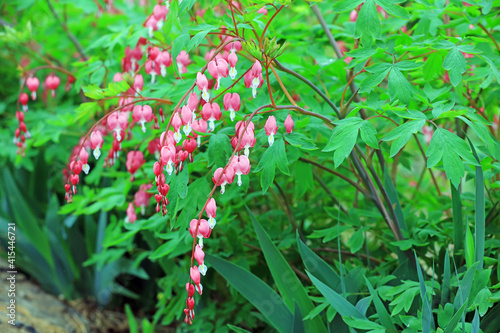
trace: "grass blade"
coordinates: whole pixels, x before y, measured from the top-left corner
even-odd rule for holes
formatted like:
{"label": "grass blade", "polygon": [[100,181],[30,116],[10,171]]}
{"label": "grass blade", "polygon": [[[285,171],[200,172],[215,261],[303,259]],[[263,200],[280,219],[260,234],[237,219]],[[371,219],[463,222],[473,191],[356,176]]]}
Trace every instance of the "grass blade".
{"label": "grass blade", "polygon": [[[278,249],[271,240],[265,231],[247,207],[248,213],[251,219],[265,258],[271,273],[280,293],[289,309],[293,311],[295,302],[297,302],[302,314],[307,314],[315,308],[304,287],[288,263]],[[307,331],[316,332],[326,332],[326,328],[320,317],[316,317],[303,323]]]}
{"label": "grass blade", "polygon": [[454,229],[454,253],[459,253],[463,248],[464,232],[462,210],[462,205],[460,195],[460,193],[450,181],[451,194],[452,196],[452,209]]}
{"label": "grass blade", "polygon": [[299,238],[297,233],[297,241],[299,252],[306,269],[315,276],[322,282],[337,292],[341,292],[340,279],[339,275],[322,259],[317,255]]}
{"label": "grass blade", "polygon": [[450,297],[450,290],[451,282],[450,284],[451,279],[450,260],[449,253],[450,252],[446,251],[444,263],[443,281],[442,286],[442,295],[441,304],[444,308],[446,302],[447,304]]}
{"label": "grass blade", "polygon": [[479,165],[475,167],[475,199],[476,197],[475,206],[475,261],[480,263],[478,267],[479,271],[483,269],[484,254],[485,244],[485,202],[484,181],[484,177],[481,165],[479,158],[471,141],[469,140],[472,152]]}
{"label": "grass blade", "polygon": [[357,308],[346,300],[346,299],[323,283],[313,275],[309,272],[306,272],[314,284],[320,292],[334,308],[337,312],[346,317],[353,317],[362,319],[366,318]]}
{"label": "grass blade", "polygon": [[454,332],[456,327],[462,316],[463,315],[466,308],[466,303],[464,303],[461,307],[454,315],[446,327],[444,331],[444,333],[452,333]]}
{"label": "grass blade", "polygon": [[480,327],[483,332],[486,333],[496,333],[500,332],[500,303],[497,303],[494,307],[490,309],[482,319],[480,323]]}
{"label": "grass blade", "polygon": [[376,290],[374,290],[371,284],[367,278],[365,277],[366,282],[378,315],[381,323],[389,332],[398,332],[385,306],[380,299]]}
{"label": "grass blade", "polygon": [[293,316],[291,312],[285,304],[280,296],[269,286],[253,274],[236,265],[208,253],[205,253],[205,260],[220,274],[253,305],[257,308],[273,327],[280,332],[288,333],[292,331]]}
{"label": "grass blade", "polygon": [[396,222],[399,224],[400,229],[407,231],[407,227],[403,212],[401,206],[397,193],[396,189],[389,174],[388,168],[384,168],[384,184],[389,198],[391,202],[391,204],[394,208],[394,210],[397,220]]}
{"label": "grass blade", "polygon": [[423,333],[431,333],[431,327],[435,330],[434,322],[432,314],[432,309],[428,298],[426,294],[426,288],[420,264],[417,257],[416,253],[414,252],[416,262],[417,270],[418,277],[420,286],[420,291],[422,302],[422,327]]}

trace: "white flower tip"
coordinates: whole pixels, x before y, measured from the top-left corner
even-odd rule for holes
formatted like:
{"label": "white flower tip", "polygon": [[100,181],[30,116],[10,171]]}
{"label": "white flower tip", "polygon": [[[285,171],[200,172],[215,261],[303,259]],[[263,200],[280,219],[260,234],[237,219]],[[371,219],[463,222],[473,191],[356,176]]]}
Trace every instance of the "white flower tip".
{"label": "white flower tip", "polygon": [[84,164],[86,165],[83,165],[82,170],[86,173],[84,174],[88,174],[90,169],[90,168],[89,164]]}
{"label": "white flower tip", "polygon": [[174,133],[174,138],[177,144],[178,143],[179,143],[182,137],[181,133],[179,132],[181,131],[178,131]]}
{"label": "white flower tip", "polygon": [[204,264],[200,265],[199,266],[199,270],[202,275],[205,276],[207,271],[207,266]]}
{"label": "white flower tip", "polygon": [[271,135],[269,135],[268,140],[269,146],[272,146],[274,142],[274,136],[271,132]]}
{"label": "white flower tip", "polygon": [[234,110],[231,110],[230,113],[230,117],[231,121],[234,121],[235,117],[235,113]]}
{"label": "white flower tip", "polygon": [[198,295],[202,295],[202,292],[203,288],[201,284],[201,282],[199,285],[195,285],[195,287],[196,291],[200,294]]}
{"label": "white flower tip", "polygon": [[212,217],[210,217],[208,221],[209,223],[210,228],[213,229],[215,227],[216,223],[216,219],[215,219]]}
{"label": "white flower tip", "polygon": [[235,68],[236,67],[232,67],[231,69],[230,67],[229,75],[232,80],[234,80],[237,74],[237,72]]}
{"label": "white flower tip", "polygon": [[100,147],[96,147],[93,152],[93,154],[96,160],[98,160],[101,154],[101,152],[99,148]]}
{"label": "white flower tip", "polygon": [[208,103],[209,101],[210,96],[207,90],[205,88],[202,93],[202,97],[205,101],[206,102]]}

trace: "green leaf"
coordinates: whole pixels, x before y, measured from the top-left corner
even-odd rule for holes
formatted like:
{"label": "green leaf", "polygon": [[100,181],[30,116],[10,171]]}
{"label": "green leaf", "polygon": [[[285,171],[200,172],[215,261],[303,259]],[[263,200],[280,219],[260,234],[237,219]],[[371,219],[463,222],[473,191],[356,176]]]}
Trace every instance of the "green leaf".
{"label": "green leaf", "polygon": [[498,333],[500,330],[500,303],[497,303],[482,319],[480,323],[480,327],[483,332],[486,333]]}
{"label": "green leaf", "polygon": [[393,182],[390,176],[388,168],[384,168],[384,184],[391,204],[394,208],[395,213],[396,217],[396,221],[399,228],[403,230],[408,231],[403,211],[400,202],[398,198],[398,194]]}
{"label": "green leaf", "polygon": [[355,231],[351,237],[350,238],[347,244],[349,245],[351,253],[355,253],[359,251],[362,247],[364,242],[364,229],[360,229],[356,231]]}
{"label": "green leaf", "polygon": [[447,326],[446,327],[444,331],[444,333],[453,333],[466,308],[466,304],[465,302],[462,306],[454,315]]}
{"label": "green leaf", "polygon": [[138,324],[132,311],[129,305],[130,304],[125,304],[125,310],[127,318],[129,325],[129,329],[130,333],[139,333]]}
{"label": "green leaf", "polygon": [[423,69],[423,73],[424,79],[428,81],[429,80],[436,77],[440,76],[442,74],[443,68],[442,70],[443,59],[442,55],[439,53],[434,53],[430,55],[429,56],[425,62]]}
{"label": "green leaf", "polygon": [[288,333],[292,330],[293,315],[280,296],[271,288],[265,283],[253,274],[227,261],[207,253],[205,253],[205,260],[240,293],[253,305],[254,305],[274,328],[279,332]]}
{"label": "green leaf", "polygon": [[196,1],[197,0],[185,0],[181,2],[180,1],[179,8],[179,13],[178,15],[182,14],[185,10],[190,10],[192,6],[193,6]]}
{"label": "green leaf", "polygon": [[443,68],[449,72],[450,81],[454,87],[458,86],[462,79],[462,75],[466,70],[466,61],[464,56],[456,46],[450,50],[448,54],[445,58],[443,64]]}
{"label": "green leaf", "polygon": [[323,283],[313,275],[307,271],[308,276],[321,293],[333,307],[336,311],[344,317],[353,317],[361,319],[366,319],[366,317],[355,307],[339,294],[333,290]]}
{"label": "green leaf", "polygon": [[466,265],[468,268],[471,267],[474,262],[475,251],[474,248],[474,239],[468,223],[466,223],[465,247],[465,253]]}
{"label": "green leaf", "polygon": [[451,186],[452,204],[452,208],[454,231],[454,252],[459,253],[463,249],[464,233],[464,229],[462,211],[462,205],[459,191],[453,186]]}
{"label": "green leaf", "polygon": [[329,264],[328,264],[311,250],[303,241],[299,238],[297,233],[297,241],[299,252],[305,267],[307,270],[330,288],[338,292],[341,292],[340,283],[340,278],[338,274],[333,270]]}
{"label": "green leaf", "polygon": [[479,318],[479,314],[477,310],[478,309],[475,309],[475,313],[473,318],[471,330],[471,333],[480,333],[480,329],[479,325],[480,321]]}
{"label": "green leaf", "polygon": [[485,56],[480,56],[481,58],[487,62],[490,67],[491,70],[497,81],[498,82],[500,83],[500,72],[498,69],[498,68],[492,60]]}
{"label": "green leaf", "polygon": [[354,9],[356,7],[364,2],[364,0],[343,0],[336,2],[332,8],[332,11],[338,13],[343,12]]}
{"label": "green leaf", "polygon": [[[451,90],[451,86],[446,86],[439,89],[434,88],[427,82],[424,87],[424,92],[428,98],[431,102],[435,100],[438,97],[446,93]],[[439,65],[441,69],[441,61]],[[424,70],[425,72],[425,67]]]}
{"label": "green leaf", "polygon": [[228,160],[232,153],[232,148],[229,137],[225,134],[218,133],[215,135],[211,135],[208,148],[208,167],[212,166],[215,162],[215,167],[224,167],[228,162]]}
{"label": "green leaf", "polygon": [[434,103],[433,106],[432,114],[434,118],[437,118],[441,116],[442,114],[451,110],[455,104],[454,100],[450,102],[445,104],[445,101],[439,101],[441,102]]}
{"label": "green leaf", "polygon": [[413,94],[413,88],[401,71],[397,68],[393,67],[389,75],[388,89],[391,101],[397,97],[401,102],[408,105]]}
{"label": "green leaf", "polygon": [[[301,282],[283,256],[256,219],[247,206],[246,208],[252,222],[265,258],[274,280],[283,298],[289,309],[293,309],[296,302],[299,305],[301,312],[306,314],[313,310],[314,306]],[[326,332],[326,328],[320,318],[318,317],[307,321],[304,324],[307,330],[313,332]]]}
{"label": "green leaf", "polygon": [[481,165],[479,158],[471,141],[468,139],[474,157],[479,164],[475,167],[475,213],[475,261],[479,262],[478,269],[481,271],[483,268],[484,257],[485,243],[485,206],[484,177]]}
{"label": "green leaf", "polygon": [[287,175],[291,175],[288,168],[288,161],[285,148],[284,140],[281,138],[276,140],[272,146],[268,147],[262,156],[256,169],[254,172],[262,170],[261,181],[261,185],[264,193],[265,193],[274,180],[275,172],[275,168],[277,165],[281,172]]}
{"label": "green leaf", "polygon": [[365,48],[370,48],[373,43],[373,39],[381,39],[381,25],[380,21],[374,0],[367,0],[361,8],[356,21],[355,26],[355,38],[360,38],[362,43]]}
{"label": "green leaf", "polygon": [[376,137],[377,132],[374,126],[368,120],[364,120],[360,128],[360,135],[363,141],[369,146],[376,149],[379,149],[378,141]]}
{"label": "green leaf", "polygon": [[361,92],[365,92],[369,91],[374,87],[378,85],[385,79],[391,68],[390,64],[384,64],[386,65],[367,77],[362,81],[359,88]]}
{"label": "green leaf", "polygon": [[395,64],[394,63],[394,67],[399,69],[401,71],[413,70],[419,68],[424,64],[423,62],[407,61],[402,61]]}
{"label": "green leaf", "polygon": [[399,18],[406,19],[410,19],[410,15],[409,14],[404,7],[395,4],[393,3],[398,1],[380,0],[375,0],[377,4],[381,6],[386,12],[394,16],[401,17]]}
{"label": "green leaf", "polygon": [[323,152],[327,152],[334,151],[334,156],[335,167],[338,167],[344,160],[352,151],[354,147],[358,135],[359,129],[362,125],[364,120],[360,118],[347,118],[336,122],[337,126],[333,129],[332,135],[327,144],[323,150]]}
{"label": "green leaf", "polygon": [[468,145],[464,141],[454,134],[445,129],[440,128],[436,128],[426,153],[427,159],[427,167],[429,168],[434,166],[442,159],[447,178],[452,181],[453,184],[457,189],[461,179],[464,175],[464,168],[462,160],[459,158],[461,157],[469,163],[477,165],[471,152]]}
{"label": "green leaf", "polygon": [[314,150],[318,149],[312,140],[303,134],[301,133],[296,132],[292,132],[292,133],[284,135],[284,139],[291,145],[300,148],[304,150]]}
{"label": "green leaf", "polygon": [[395,140],[391,146],[390,151],[390,157],[392,157],[398,153],[409,140],[413,134],[419,131],[425,124],[425,120],[412,120],[407,122],[397,127],[387,134],[382,140],[387,141]]}
{"label": "green leaf", "polygon": [[423,276],[421,267],[417,257],[416,252],[414,252],[419,282],[420,288],[420,292],[422,303],[422,327],[423,333],[431,333],[431,326],[435,330],[434,320],[433,320],[431,304],[427,295],[425,283]]}
{"label": "green leaf", "polygon": [[[441,304],[444,305],[450,300],[451,277],[450,262],[450,258],[448,250],[447,249],[445,256],[444,263],[444,267],[442,287],[442,291]],[[454,188],[453,185],[452,188]]]}
{"label": "green leaf", "polygon": [[190,35],[187,33],[183,33],[176,38],[173,43],[172,50],[172,58],[175,59],[179,54],[182,49],[186,46],[187,46],[190,40]]}
{"label": "green leaf", "polygon": [[299,305],[295,301],[294,311],[293,328],[292,332],[295,333],[306,333],[307,331],[305,330],[303,316],[300,309]]}
{"label": "green leaf", "polygon": [[194,48],[196,48],[203,40],[206,36],[212,29],[206,29],[208,30],[201,31],[197,33],[197,34],[193,36],[186,48],[186,52],[188,52]]}
{"label": "green leaf", "polygon": [[308,190],[314,190],[314,185],[312,168],[311,164],[302,162],[298,160],[294,165],[293,171],[293,175],[295,182],[296,193],[298,197],[302,197]]}
{"label": "green leaf", "polygon": [[364,277],[370,293],[378,315],[381,323],[386,329],[390,331],[397,332],[397,330],[385,306],[382,302],[378,295],[377,291],[373,289],[372,285],[366,277]]}
{"label": "green leaf", "polygon": [[233,332],[240,333],[251,333],[251,332],[247,330],[240,327],[235,326],[230,324],[227,324],[228,328],[230,328]]}

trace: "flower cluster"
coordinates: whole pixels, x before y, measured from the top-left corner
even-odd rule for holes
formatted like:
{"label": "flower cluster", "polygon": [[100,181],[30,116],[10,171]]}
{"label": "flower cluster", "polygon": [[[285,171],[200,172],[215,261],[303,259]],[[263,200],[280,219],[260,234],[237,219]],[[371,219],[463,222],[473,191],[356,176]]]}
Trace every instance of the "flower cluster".
{"label": "flower cluster", "polygon": [[[25,117],[24,113],[28,112],[28,108],[29,96],[26,92],[22,92],[24,85],[30,91],[32,100],[35,101],[37,98],[37,91],[40,86],[40,82],[38,78],[34,76],[30,76],[22,80],[21,92],[18,97],[18,108],[15,115],[18,122],[18,127],[15,132],[14,137],[14,143],[18,148],[17,153],[24,156],[26,145],[26,139],[31,137],[30,133],[27,129],[26,123],[24,121]],[[50,89],[52,97],[55,97],[55,92],[60,84],[60,78],[51,72],[46,78],[43,84],[44,92]],[[66,86],[67,88],[74,82],[74,78],[72,76],[68,76],[68,82]],[[19,109],[19,103],[21,105],[22,113]]]}

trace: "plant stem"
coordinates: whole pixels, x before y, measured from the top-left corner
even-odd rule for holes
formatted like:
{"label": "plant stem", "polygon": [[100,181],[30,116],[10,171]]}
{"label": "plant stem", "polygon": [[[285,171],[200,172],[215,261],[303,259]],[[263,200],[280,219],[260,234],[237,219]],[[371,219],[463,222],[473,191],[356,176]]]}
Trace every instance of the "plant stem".
{"label": "plant stem", "polygon": [[83,48],[79,42],[76,38],[71,32],[64,21],[62,21],[56,12],[50,0],[47,0],[47,3],[50,10],[55,18],[59,23],[80,54],[83,59],[87,61],[88,58],[83,50]]}
{"label": "plant stem", "polygon": [[275,65],[276,63],[276,68],[297,78],[308,85],[310,87],[317,93],[321,96],[321,97],[335,112],[338,117],[341,118],[341,114],[340,111],[330,99],[317,87],[310,81],[301,75],[285,67],[276,59],[274,59]]}

